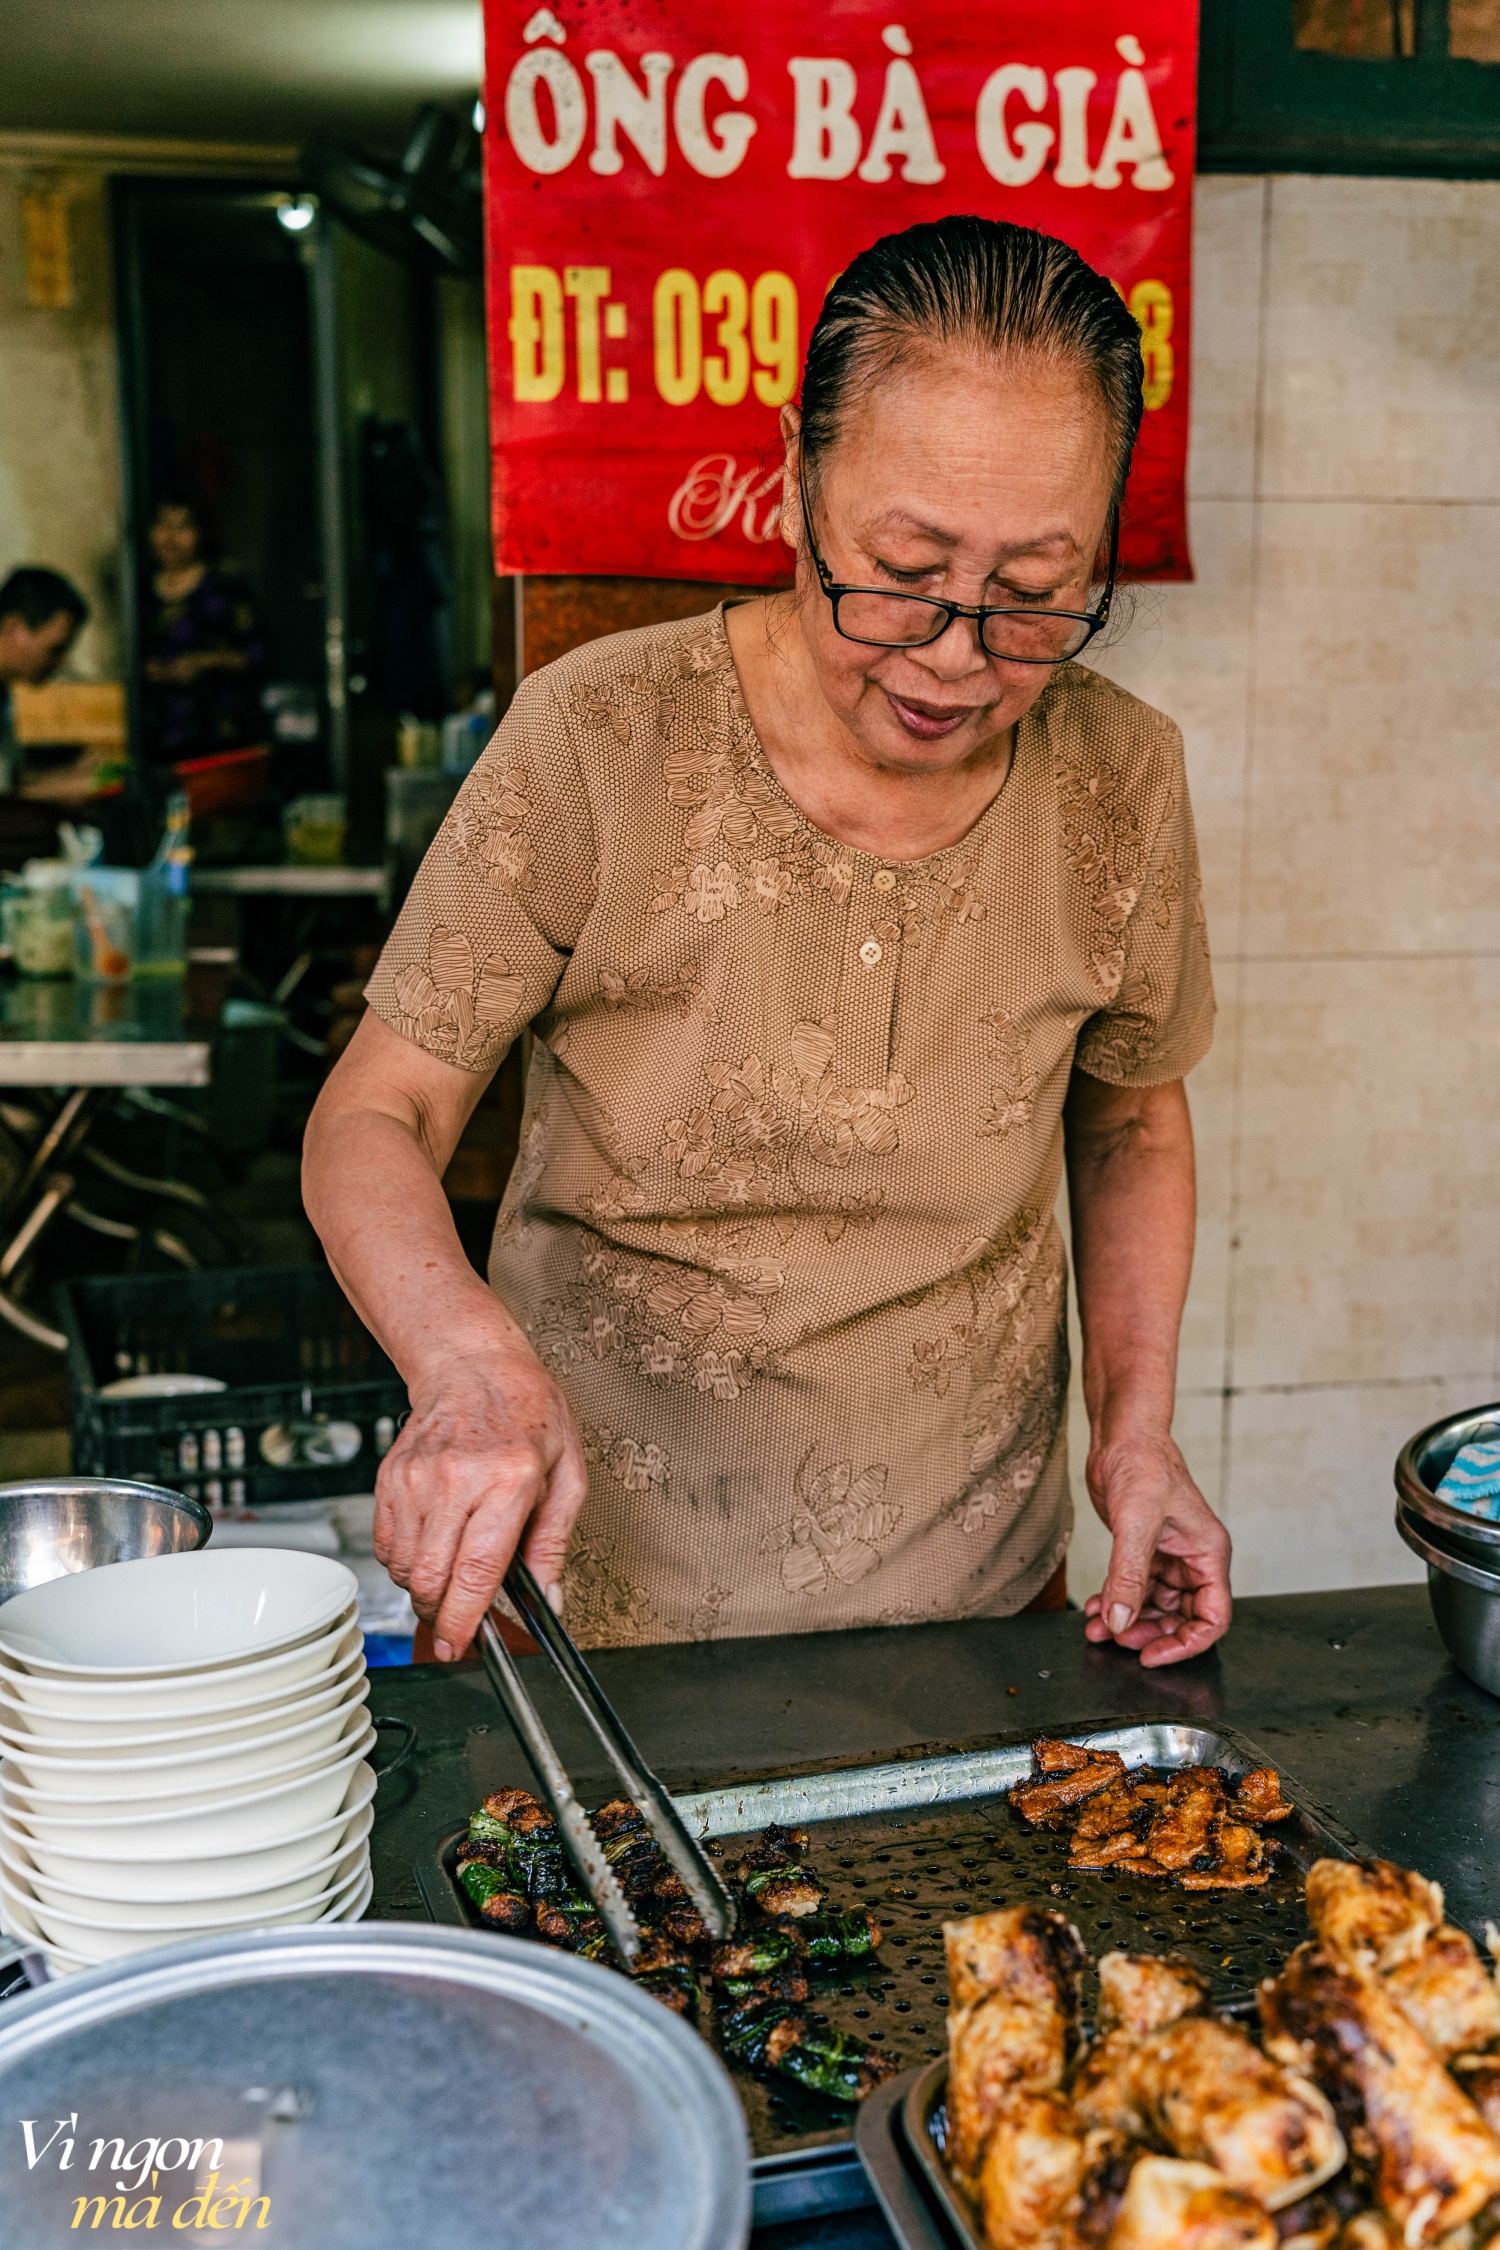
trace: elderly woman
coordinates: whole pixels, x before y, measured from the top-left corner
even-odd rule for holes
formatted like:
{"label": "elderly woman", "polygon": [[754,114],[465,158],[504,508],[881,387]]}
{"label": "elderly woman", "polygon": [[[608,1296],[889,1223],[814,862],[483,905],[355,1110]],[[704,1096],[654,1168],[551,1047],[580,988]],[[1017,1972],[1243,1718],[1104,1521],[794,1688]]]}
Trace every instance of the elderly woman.
{"label": "elderly woman", "polygon": [[[1142,410],[1138,330],[1112,288],[1063,244],[1025,229],[957,216],[877,242],[834,283],[810,341],[799,409],[786,408],[783,537],[797,558],[794,590],[588,645],[528,678],[426,859],[368,990],[373,1008],[327,1084],[307,1137],[306,1202],[342,1284],[409,1384],[413,1412],[379,1473],[376,1548],[434,1626],[439,1657],[463,1650],[518,1544],[586,1645],[825,1630],[1060,1607],[1071,1518],[1065,1449],[1066,1263],[1054,1209],[1066,1160],[1090,1428],[1088,1491],[1114,1538],[1108,1578],[1085,1629],[1160,1665],[1204,1650],[1228,1624],[1228,1541],[1171,1440],[1177,1338],[1194,1237],[1194,1157],[1183,1077],[1209,1046],[1213,1000],[1180,735],[1173,723],[1076,661],[1109,614],[1120,501]],[[534,1026],[521,1154],[499,1215],[486,1288],[462,1256],[439,1182],[466,1121],[512,1039]]]}

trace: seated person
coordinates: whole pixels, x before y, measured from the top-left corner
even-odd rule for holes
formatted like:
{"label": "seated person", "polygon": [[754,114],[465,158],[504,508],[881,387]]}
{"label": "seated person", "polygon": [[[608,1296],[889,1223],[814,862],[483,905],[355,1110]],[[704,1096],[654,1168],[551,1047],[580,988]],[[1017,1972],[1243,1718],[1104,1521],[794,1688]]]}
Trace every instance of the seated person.
{"label": "seated person", "polygon": [[51,569],[26,565],[13,571],[0,587],[0,790],[13,790],[18,783],[22,759],[15,737],[10,690],[15,682],[36,686],[51,678],[65,660],[89,612],[87,601],[68,579]]}

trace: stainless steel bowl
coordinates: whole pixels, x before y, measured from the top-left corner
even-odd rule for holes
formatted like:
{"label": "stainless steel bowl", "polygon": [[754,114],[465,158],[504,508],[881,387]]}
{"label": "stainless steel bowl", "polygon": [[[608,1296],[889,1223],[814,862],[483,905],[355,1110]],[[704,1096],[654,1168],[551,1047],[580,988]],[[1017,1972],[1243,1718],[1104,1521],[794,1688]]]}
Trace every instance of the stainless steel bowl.
{"label": "stainless steel bowl", "polygon": [[1461,1448],[1474,1441],[1500,1439],[1500,1402],[1437,1421],[1413,1437],[1396,1457],[1395,1480],[1399,1499],[1408,1511],[1500,1571],[1500,1522],[1492,1522],[1455,1507],[1437,1496],[1437,1486]]}
{"label": "stainless steel bowl", "polygon": [[1398,1503],[1395,1520],[1400,1537],[1427,1563],[1429,1595],[1439,1633],[1454,1662],[1465,1675],[1492,1695],[1500,1697],[1500,1569],[1486,1569],[1459,1545]]}
{"label": "stainless steel bowl", "polygon": [[57,1578],[107,1564],[201,1548],[211,1536],[212,1516],[199,1502],[161,1487],[119,1480],[69,1477],[0,1484],[0,1601]]}

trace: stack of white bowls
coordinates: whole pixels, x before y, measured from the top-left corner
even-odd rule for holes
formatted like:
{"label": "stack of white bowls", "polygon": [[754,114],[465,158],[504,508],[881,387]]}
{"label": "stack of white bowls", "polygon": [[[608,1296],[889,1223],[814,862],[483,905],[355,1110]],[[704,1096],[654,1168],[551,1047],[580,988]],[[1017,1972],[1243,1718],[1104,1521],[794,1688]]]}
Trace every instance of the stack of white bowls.
{"label": "stack of white bowls", "polygon": [[365,1761],[377,1738],[365,1708],[368,1691],[353,1572],[325,1556],[270,1549],[206,1550],[117,1563],[54,1580],[0,1604],[0,1930],[37,1944],[60,1974],[193,1935],[361,1917],[371,1898],[369,1843],[376,1775]]}

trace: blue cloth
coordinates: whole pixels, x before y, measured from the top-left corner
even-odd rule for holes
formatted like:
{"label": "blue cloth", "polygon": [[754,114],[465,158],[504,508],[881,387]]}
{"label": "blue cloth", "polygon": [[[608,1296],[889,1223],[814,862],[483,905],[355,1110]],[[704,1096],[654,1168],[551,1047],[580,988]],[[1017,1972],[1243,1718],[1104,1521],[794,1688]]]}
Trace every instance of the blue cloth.
{"label": "blue cloth", "polygon": [[412,1658],[413,1636],[389,1635],[373,1633],[365,1635],[364,1652],[367,1668],[411,1665]]}
{"label": "blue cloth", "polygon": [[1478,1441],[1466,1445],[1459,1451],[1437,1487],[1437,1495],[1452,1505],[1492,1520],[1500,1520],[1500,1441]]}

